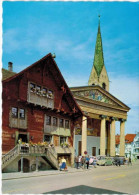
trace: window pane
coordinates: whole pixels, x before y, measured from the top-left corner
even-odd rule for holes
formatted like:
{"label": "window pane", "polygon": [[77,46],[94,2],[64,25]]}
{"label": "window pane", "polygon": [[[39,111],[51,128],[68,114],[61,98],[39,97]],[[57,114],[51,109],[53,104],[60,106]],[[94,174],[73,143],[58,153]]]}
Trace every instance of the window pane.
{"label": "window pane", "polygon": [[66,142],[66,137],[60,137],[60,144]]}
{"label": "window pane", "polygon": [[20,109],[19,112],[19,117],[21,118],[25,118],[25,110],[24,109]]}
{"label": "window pane", "polygon": [[45,96],[47,95],[47,90],[48,89],[44,88],[42,90],[42,95]]}
{"label": "window pane", "polygon": [[36,86],[36,91],[38,95],[41,91],[41,87],[40,86]]}
{"label": "window pane", "polygon": [[31,92],[35,92],[36,88],[35,90],[35,84],[31,83],[30,84],[30,90]]}
{"label": "window pane", "polygon": [[52,137],[53,136],[48,135],[44,135],[44,141],[48,142],[46,143],[51,143]]}
{"label": "window pane", "polygon": [[51,99],[53,99],[53,91],[49,90],[48,91],[47,97]]}
{"label": "window pane", "polygon": [[69,120],[65,120],[65,128],[68,128],[69,130]]}
{"label": "window pane", "polygon": [[46,125],[51,125],[51,116],[46,116]]}
{"label": "window pane", "polygon": [[53,126],[57,126],[57,118],[55,117],[53,117]]}
{"label": "window pane", "polygon": [[64,119],[59,119],[59,125],[60,127],[64,127],[63,120]]}
{"label": "window pane", "polygon": [[18,116],[18,108],[12,107],[12,117],[17,118]]}

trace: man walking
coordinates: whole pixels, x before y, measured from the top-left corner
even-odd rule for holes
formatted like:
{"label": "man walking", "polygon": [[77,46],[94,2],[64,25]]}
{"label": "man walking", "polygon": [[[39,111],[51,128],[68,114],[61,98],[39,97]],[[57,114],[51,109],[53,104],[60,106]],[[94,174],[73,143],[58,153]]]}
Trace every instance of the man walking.
{"label": "man walking", "polygon": [[87,170],[89,167],[89,159],[90,161],[89,154],[86,158]]}

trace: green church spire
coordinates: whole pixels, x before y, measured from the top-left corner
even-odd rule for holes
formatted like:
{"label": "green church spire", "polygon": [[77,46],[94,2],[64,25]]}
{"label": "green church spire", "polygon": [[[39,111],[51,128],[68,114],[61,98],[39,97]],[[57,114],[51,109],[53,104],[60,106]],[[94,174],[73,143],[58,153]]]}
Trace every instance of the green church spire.
{"label": "green church spire", "polygon": [[100,27],[100,16],[99,14],[99,19],[98,30],[96,43],[95,52],[94,58],[94,62],[93,64],[95,69],[97,73],[98,78],[99,77],[101,72],[104,65],[103,51],[102,42]]}

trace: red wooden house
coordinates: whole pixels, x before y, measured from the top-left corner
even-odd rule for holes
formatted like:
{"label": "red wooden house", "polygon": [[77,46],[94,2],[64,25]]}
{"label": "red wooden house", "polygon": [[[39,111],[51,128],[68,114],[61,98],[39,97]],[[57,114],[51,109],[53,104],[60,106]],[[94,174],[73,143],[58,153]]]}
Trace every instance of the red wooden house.
{"label": "red wooden house", "polygon": [[[26,171],[30,169],[36,162],[36,156],[37,158],[37,168],[42,165],[46,168],[53,164],[52,159],[52,155],[57,161],[59,157],[64,156],[67,160],[68,164],[73,164],[74,152],[73,145],[74,129],[74,125],[78,119],[82,118],[82,112],[79,107],[72,95],[56,63],[52,55],[49,54],[17,74],[13,73],[5,77],[2,83],[3,87],[2,100],[2,107],[3,111],[2,118],[2,141],[3,163],[3,171],[16,171],[20,170],[22,164],[24,164],[23,166]],[[17,148],[17,144],[20,137],[23,142],[29,143],[30,141],[34,144],[40,142],[40,146],[43,141],[53,144],[53,149],[51,146],[51,153],[49,150],[49,155],[51,159],[47,159],[47,156],[44,158],[35,151],[33,156],[31,152],[26,152],[26,155],[21,153],[16,154]],[[65,143],[71,147],[65,148],[61,148]]]}

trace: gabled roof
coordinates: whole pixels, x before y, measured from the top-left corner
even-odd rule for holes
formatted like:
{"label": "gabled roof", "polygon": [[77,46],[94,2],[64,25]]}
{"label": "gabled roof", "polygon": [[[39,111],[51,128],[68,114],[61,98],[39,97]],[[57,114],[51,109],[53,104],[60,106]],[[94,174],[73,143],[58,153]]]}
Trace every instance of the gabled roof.
{"label": "gabled roof", "polygon": [[[123,108],[125,110],[129,111],[130,109],[130,108],[118,99],[98,85],[93,85],[89,86],[85,86],[73,87],[70,88],[75,98],[76,96],[76,98],[81,97],[85,99],[83,100],[90,101],[93,103],[97,103],[102,104],[108,106],[117,106],[122,109]],[[102,102],[99,98],[99,100],[93,99],[93,93],[94,91],[98,91],[98,94],[102,96],[106,99],[107,99],[107,101],[109,100],[109,104],[108,102]],[[92,99],[86,96],[82,97],[80,92],[84,92],[86,91],[90,91],[92,96]],[[110,103],[111,100],[111,105]]]}
{"label": "gabled roof", "polygon": [[59,76],[58,75],[59,80],[60,78],[62,82],[66,88],[67,93],[68,91],[68,95],[71,99],[72,98],[73,101],[76,106],[76,109],[77,107],[81,115],[83,115],[82,111],[74,98],[68,86],[61,73],[54,59],[53,58],[51,53],[48,54],[42,58],[31,65],[22,71],[16,74],[12,74],[14,75],[2,81],[4,83],[2,84],[7,83],[19,77],[21,77],[21,75],[22,75],[27,71],[31,69],[40,63],[40,62],[45,61],[49,59],[51,59],[51,61],[53,64]]}
{"label": "gabled roof", "polygon": [[136,134],[127,134],[125,137],[125,143],[129,143],[133,142],[134,138],[135,138]]}
{"label": "gabled roof", "polygon": [[9,71],[3,68],[2,69],[2,80],[6,80],[6,79],[11,77],[15,75],[17,73]]}
{"label": "gabled roof", "polygon": [[[132,143],[136,135],[137,134],[126,134],[125,137],[125,143]],[[116,146],[118,144],[120,144],[120,135],[117,134],[115,137],[115,142]]]}

